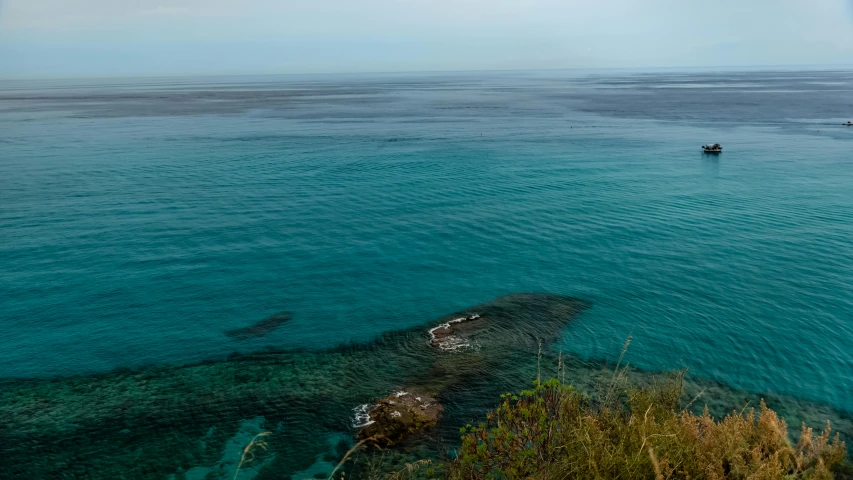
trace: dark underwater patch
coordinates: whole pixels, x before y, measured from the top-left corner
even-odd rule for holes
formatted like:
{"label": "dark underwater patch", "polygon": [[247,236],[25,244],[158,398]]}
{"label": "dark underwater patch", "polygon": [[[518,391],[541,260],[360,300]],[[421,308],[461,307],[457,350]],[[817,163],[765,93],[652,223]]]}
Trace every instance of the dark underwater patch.
{"label": "dark underwater patch", "polygon": [[225,331],[226,336],[239,340],[245,340],[262,337],[275,330],[292,319],[292,314],[288,312],[280,312],[249,326]]}

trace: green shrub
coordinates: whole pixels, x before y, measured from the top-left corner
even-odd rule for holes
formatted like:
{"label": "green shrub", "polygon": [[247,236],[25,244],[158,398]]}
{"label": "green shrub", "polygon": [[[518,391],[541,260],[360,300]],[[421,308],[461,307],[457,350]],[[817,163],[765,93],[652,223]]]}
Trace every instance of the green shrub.
{"label": "green shrub", "polygon": [[837,434],[831,441],[829,424],[818,437],[804,425],[799,443],[792,445],[785,422],[762,402],[759,409],[735,411],[718,421],[711,417],[707,410],[701,415],[695,415],[682,406],[683,374],[674,375],[660,384],[641,388],[621,383],[625,377],[617,370],[611,383],[596,396],[589,397],[555,380],[535,384],[535,388],[516,395],[503,395],[499,407],[488,414],[484,423],[463,428],[462,443],[456,460],[447,465],[447,476],[451,479],[646,479],[830,479],[846,462],[846,447]]}

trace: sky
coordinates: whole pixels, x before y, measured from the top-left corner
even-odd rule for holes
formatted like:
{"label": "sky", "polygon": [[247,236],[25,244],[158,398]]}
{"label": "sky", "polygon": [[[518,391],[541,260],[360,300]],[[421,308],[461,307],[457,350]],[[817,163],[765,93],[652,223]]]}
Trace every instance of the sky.
{"label": "sky", "polygon": [[736,66],[796,65],[853,65],[853,0],[0,0],[0,78],[367,72]]}

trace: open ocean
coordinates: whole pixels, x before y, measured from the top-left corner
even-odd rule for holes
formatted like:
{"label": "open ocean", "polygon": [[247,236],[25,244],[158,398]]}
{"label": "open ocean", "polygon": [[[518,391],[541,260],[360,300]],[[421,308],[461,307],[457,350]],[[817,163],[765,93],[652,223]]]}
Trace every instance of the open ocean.
{"label": "open ocean", "polygon": [[[315,350],[371,340],[381,333],[423,325],[442,316],[513,292],[549,292],[581,298],[592,304],[566,328],[554,349],[585,359],[616,359],[627,336],[633,337],[627,360],[643,369],[689,368],[690,374],[749,391],[779,393],[853,411],[853,128],[840,125],[853,118],[853,71],[749,71],[726,72],[518,72],[0,82],[0,375],[8,386],[34,378],[103,374],[114,370],[183,365],[275,348]],[[280,312],[291,312],[292,320],[260,337],[236,338],[225,334]],[[711,142],[725,146],[720,156],[704,155],[699,146]]]}

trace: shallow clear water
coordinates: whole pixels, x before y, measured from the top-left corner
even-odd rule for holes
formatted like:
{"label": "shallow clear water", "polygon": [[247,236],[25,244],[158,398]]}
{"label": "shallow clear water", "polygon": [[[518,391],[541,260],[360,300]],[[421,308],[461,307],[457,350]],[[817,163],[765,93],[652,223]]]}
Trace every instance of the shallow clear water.
{"label": "shallow clear water", "polygon": [[[102,372],[118,367],[183,364],[271,346],[320,348],[425,323],[442,315],[510,292],[543,291],[571,295],[595,302],[566,331],[559,348],[590,358],[616,356],[625,337],[633,335],[630,362],[648,368],[687,366],[696,374],[751,390],[784,392],[853,410],[853,130],[839,125],[853,115],[853,75],[849,72],[617,73],[519,73],[186,79],[3,83],[0,90],[0,378]],[[223,334],[283,311],[294,313],[291,323],[260,338],[240,341]],[[725,145],[722,156],[704,156],[698,146],[712,141]]]}

